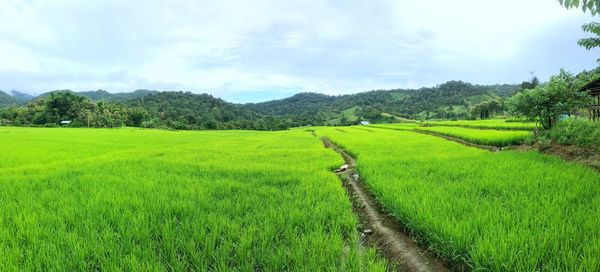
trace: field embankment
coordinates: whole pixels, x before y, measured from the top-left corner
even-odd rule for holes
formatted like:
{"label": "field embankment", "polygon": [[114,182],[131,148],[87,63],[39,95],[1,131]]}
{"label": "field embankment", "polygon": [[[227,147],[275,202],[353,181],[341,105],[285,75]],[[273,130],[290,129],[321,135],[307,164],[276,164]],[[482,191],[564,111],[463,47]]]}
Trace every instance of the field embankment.
{"label": "field embankment", "polygon": [[369,127],[395,130],[420,132],[430,134],[437,136],[444,136],[444,138],[450,138],[450,140],[457,140],[466,144],[478,145],[483,148],[493,149],[489,147],[502,147],[520,144],[533,135],[531,131],[519,130],[499,130],[490,128],[484,129],[456,126],[435,126],[416,123],[402,123],[400,124],[384,124],[370,125]]}
{"label": "field embankment", "polygon": [[536,124],[528,122],[508,122],[502,119],[485,119],[483,120],[468,120],[446,121],[428,121],[419,123],[428,126],[447,126],[460,127],[482,129],[509,130],[520,130],[531,131],[536,128]]}

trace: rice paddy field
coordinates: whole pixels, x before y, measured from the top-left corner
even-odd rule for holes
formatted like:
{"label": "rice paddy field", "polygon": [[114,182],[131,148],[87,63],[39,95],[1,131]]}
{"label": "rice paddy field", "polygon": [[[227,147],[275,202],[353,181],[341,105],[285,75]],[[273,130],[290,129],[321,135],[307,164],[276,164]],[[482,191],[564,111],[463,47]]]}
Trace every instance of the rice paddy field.
{"label": "rice paddy field", "polygon": [[340,155],[323,145],[320,137],[326,137],[355,157],[357,169],[362,181],[388,213],[401,223],[428,249],[455,266],[477,271],[599,271],[600,257],[600,174],[590,168],[531,151],[508,151],[492,152],[462,145],[436,136],[417,133],[415,129],[446,129],[481,133],[478,137],[493,141],[505,133],[530,133],[526,131],[500,131],[441,126],[421,127],[417,123],[361,127],[315,127],[276,132],[239,131],[169,131],[126,128],[112,129],[28,128],[0,127],[0,270],[41,270],[244,271],[386,271],[395,267],[374,249],[362,245],[358,232],[359,223],[348,195],[333,171],[344,162]]}
{"label": "rice paddy field", "polygon": [[372,128],[373,132],[345,129],[320,128],[315,131],[319,135],[326,136],[356,157],[358,170],[367,186],[387,211],[406,226],[433,251],[451,261],[465,265],[474,270],[495,271],[597,271],[600,266],[600,203],[600,175],[590,168],[565,162],[560,159],[533,152],[504,151],[495,153],[466,146],[434,136],[419,134],[413,132]]}
{"label": "rice paddy field", "polygon": [[454,126],[434,126],[430,125],[424,126],[417,123],[399,123],[397,124],[383,124],[369,125],[369,127],[376,128],[397,130],[404,131],[415,131],[420,132],[433,133],[458,139],[466,141],[474,144],[501,147],[512,145],[517,145],[522,143],[532,135],[532,131],[520,130],[498,130],[489,128],[487,129],[482,129]]}
{"label": "rice paddy field", "polygon": [[516,145],[521,143],[532,135],[532,132],[520,130],[503,130],[481,129],[476,129],[460,127],[452,127],[439,126],[435,127],[417,127],[413,130],[435,133],[460,139],[476,144],[500,147],[512,145]]}
{"label": "rice paddy field", "polygon": [[338,154],[325,149],[317,138],[304,131],[267,132],[231,131],[180,132],[123,128],[119,129],[13,128],[1,127],[0,135],[0,270],[73,271],[106,270],[155,271],[385,271],[387,264],[370,249],[361,247],[356,229],[357,221],[339,180],[331,170],[344,162]]}
{"label": "rice paddy field", "polygon": [[536,127],[536,123],[524,122],[510,122],[504,119],[488,119],[484,120],[467,120],[445,121],[431,121],[423,122],[421,123],[430,126],[453,126],[471,128],[486,129],[509,130],[521,130],[532,131]]}

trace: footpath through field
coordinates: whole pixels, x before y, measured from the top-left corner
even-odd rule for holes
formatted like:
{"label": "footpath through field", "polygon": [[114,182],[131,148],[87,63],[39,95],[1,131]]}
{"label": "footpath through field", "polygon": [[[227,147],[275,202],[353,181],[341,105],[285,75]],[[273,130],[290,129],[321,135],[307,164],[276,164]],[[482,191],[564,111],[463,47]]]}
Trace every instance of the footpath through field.
{"label": "footpath through field", "polygon": [[417,271],[421,272],[436,271],[449,271],[440,260],[433,256],[425,249],[413,242],[406,230],[399,222],[384,212],[382,208],[377,202],[365,186],[361,182],[358,174],[355,168],[356,164],[354,158],[338,146],[331,142],[327,137],[323,137],[322,140],[326,148],[332,148],[344,158],[346,165],[338,171],[338,175],[347,191],[349,197],[353,205],[353,209],[359,218],[361,222],[363,237],[369,245],[375,245],[391,262],[395,263],[400,271]]}
{"label": "footpath through field", "polygon": [[355,168],[365,186],[387,213],[406,228],[414,239],[427,246],[428,250],[444,259],[453,270],[532,271],[596,271],[600,266],[600,200],[600,174],[593,169],[532,151],[514,151],[492,152],[466,146],[434,136],[407,131],[372,128],[368,131],[351,128],[332,128],[322,127],[314,129],[317,136],[328,138],[355,159]]}

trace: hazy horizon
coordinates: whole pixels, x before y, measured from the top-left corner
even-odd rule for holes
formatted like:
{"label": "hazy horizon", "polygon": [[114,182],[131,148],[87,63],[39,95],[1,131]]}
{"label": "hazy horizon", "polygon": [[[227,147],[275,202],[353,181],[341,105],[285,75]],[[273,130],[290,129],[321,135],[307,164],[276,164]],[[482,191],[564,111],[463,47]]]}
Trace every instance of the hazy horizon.
{"label": "hazy horizon", "polygon": [[458,80],[482,85],[519,83],[530,78],[531,71],[543,81],[562,68],[576,73],[597,67],[598,49],[587,51],[577,45],[577,39],[590,36],[581,30],[581,25],[597,18],[577,10],[565,10],[556,0],[534,0],[525,2],[517,0],[491,2],[471,0],[435,3],[399,1],[262,1],[243,2],[231,1],[211,2],[185,1],[166,3],[156,0],[141,3],[133,1],[25,1],[7,0],[0,4],[0,90],[38,94],[57,89],[70,89],[78,92],[102,89],[112,93],[133,91],[137,89],[207,93],[235,103],[257,102],[283,98],[301,92],[315,92],[327,94],[347,94],[380,89],[415,89],[434,86],[450,80]]}

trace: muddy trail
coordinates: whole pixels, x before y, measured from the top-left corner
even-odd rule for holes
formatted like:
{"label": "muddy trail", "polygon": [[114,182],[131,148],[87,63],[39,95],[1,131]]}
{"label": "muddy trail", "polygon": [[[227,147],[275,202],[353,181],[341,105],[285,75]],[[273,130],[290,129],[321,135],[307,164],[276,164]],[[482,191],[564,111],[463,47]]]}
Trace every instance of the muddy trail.
{"label": "muddy trail", "polygon": [[362,233],[361,238],[366,244],[377,247],[380,253],[392,263],[398,271],[450,271],[441,261],[426,250],[415,243],[410,237],[404,227],[389,215],[385,213],[374,197],[359,179],[354,158],[327,138],[323,136],[322,140],[326,148],[331,148],[341,155],[345,161],[347,166],[345,170],[337,172],[351,200],[354,212],[357,214],[361,223]]}

